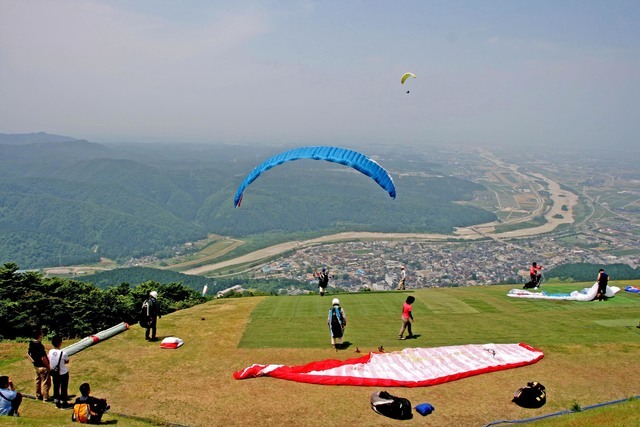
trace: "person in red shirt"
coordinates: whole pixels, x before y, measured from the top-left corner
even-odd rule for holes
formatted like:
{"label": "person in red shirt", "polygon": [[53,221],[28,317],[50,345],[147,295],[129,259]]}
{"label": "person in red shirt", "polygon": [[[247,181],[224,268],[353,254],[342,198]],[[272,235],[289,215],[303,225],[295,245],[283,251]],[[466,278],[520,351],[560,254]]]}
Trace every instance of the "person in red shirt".
{"label": "person in red shirt", "polygon": [[530,276],[530,280],[529,282],[525,284],[524,288],[531,288],[538,287],[540,283],[541,277],[542,272],[541,271],[543,267],[535,262],[533,262],[529,272]]}
{"label": "person in red shirt", "polygon": [[402,325],[401,329],[399,333],[398,339],[402,340],[405,339],[403,335],[406,329],[408,332],[407,338],[413,338],[412,330],[412,326],[411,322],[414,320],[412,314],[412,308],[411,304],[416,300],[413,296],[408,296],[405,303],[403,304],[402,313]]}

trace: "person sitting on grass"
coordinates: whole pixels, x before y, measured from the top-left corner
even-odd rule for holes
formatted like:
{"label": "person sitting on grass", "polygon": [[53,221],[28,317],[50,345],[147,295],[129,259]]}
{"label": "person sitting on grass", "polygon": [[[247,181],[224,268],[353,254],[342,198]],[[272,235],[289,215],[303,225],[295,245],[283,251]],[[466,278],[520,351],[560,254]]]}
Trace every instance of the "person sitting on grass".
{"label": "person sitting on grass", "polygon": [[12,382],[8,376],[0,376],[0,415],[13,416],[19,417],[19,413],[18,411],[22,401],[22,394],[16,391]]}
{"label": "person sitting on grass", "polygon": [[[72,416],[72,421],[86,422],[92,424],[99,424],[103,415],[110,407],[107,403],[107,399],[99,398],[90,395],[91,390],[89,383],[85,383],[80,384],[79,390],[82,395],[75,400],[74,408],[74,412]],[[78,412],[76,409],[77,405],[82,405],[88,403],[90,411],[90,419],[84,421],[79,418]]]}

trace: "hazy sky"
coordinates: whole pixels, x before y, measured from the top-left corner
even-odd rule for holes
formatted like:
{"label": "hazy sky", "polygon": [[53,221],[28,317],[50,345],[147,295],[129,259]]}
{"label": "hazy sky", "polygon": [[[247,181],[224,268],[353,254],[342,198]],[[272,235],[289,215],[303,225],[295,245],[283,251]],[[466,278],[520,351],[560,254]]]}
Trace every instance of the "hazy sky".
{"label": "hazy sky", "polygon": [[[168,141],[321,144],[401,143],[405,144],[456,143],[481,144],[499,143],[526,146],[640,146],[640,1],[536,0],[529,1],[331,0],[314,1],[66,0],[0,0],[0,133],[49,132],[97,141]],[[409,70],[418,76],[401,86],[400,76]]]}

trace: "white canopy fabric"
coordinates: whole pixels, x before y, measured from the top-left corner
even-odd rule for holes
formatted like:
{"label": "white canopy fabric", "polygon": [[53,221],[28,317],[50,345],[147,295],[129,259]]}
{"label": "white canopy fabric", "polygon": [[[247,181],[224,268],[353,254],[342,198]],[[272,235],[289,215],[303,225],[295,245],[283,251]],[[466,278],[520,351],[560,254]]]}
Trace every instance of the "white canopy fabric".
{"label": "white canopy fabric", "polygon": [[514,344],[496,344],[490,343],[482,345],[475,344],[429,348],[407,348],[401,351],[386,353],[370,353],[357,359],[341,360],[327,360],[312,362],[302,366],[268,365],[255,364],[233,374],[237,380],[265,376],[300,382],[329,385],[408,387],[430,386],[481,374],[533,364],[543,358],[543,352],[524,343]]}
{"label": "white canopy fabric", "polygon": [[[579,291],[574,291],[570,293],[548,293],[544,291],[535,292],[522,289],[513,289],[508,292],[507,296],[517,298],[541,299],[552,300],[586,301],[591,301],[596,298],[598,289],[598,283],[596,283],[589,288],[584,288]],[[616,293],[620,291],[620,288],[613,286],[607,286],[605,295],[610,298],[615,296]]]}

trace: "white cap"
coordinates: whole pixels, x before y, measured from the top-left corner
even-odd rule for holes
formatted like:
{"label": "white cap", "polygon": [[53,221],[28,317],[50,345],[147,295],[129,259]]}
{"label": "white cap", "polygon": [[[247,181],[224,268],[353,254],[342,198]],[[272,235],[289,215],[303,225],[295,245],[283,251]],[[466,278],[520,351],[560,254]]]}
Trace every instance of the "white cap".
{"label": "white cap", "polygon": [[338,298],[334,298],[332,301],[332,305],[340,305],[340,302]]}
{"label": "white cap", "polygon": [[150,294],[151,297],[156,298],[157,298],[158,295],[156,291],[151,291]]}

